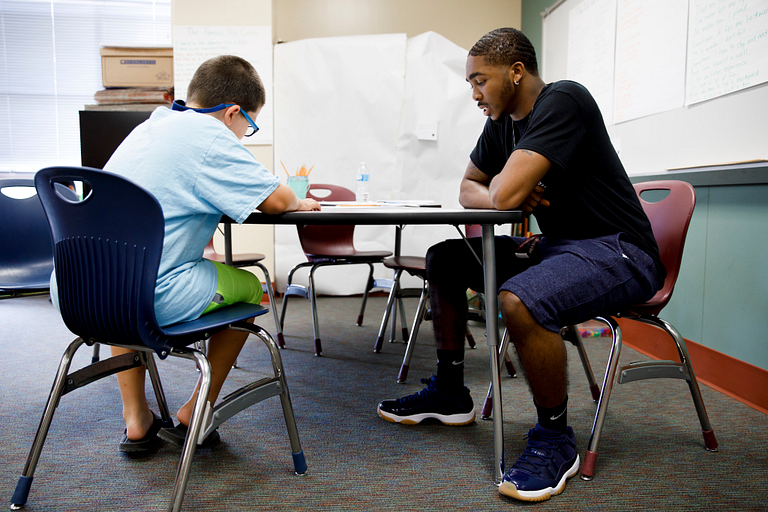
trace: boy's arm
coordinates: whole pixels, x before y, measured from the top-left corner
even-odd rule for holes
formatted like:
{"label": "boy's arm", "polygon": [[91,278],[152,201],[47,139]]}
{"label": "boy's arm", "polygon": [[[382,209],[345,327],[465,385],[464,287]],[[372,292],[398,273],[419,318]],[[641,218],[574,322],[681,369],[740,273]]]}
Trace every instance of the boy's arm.
{"label": "boy's arm", "polygon": [[320,205],[313,199],[299,199],[290,187],[282,183],[256,208],[260,211],[267,214],[278,214],[290,211],[303,210],[303,211],[312,210],[320,210]]}

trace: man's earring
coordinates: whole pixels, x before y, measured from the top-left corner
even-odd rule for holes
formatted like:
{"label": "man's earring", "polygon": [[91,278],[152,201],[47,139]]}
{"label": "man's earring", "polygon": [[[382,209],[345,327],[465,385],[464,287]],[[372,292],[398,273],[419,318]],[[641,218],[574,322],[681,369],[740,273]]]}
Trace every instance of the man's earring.
{"label": "man's earring", "polygon": [[514,83],[514,85],[518,86],[519,85],[519,81],[515,80]]}

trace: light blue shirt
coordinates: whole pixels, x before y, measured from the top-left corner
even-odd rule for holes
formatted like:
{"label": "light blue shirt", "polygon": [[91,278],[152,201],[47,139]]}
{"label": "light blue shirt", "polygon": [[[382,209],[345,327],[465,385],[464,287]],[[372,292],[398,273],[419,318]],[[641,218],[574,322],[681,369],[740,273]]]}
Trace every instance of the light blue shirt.
{"label": "light blue shirt", "polygon": [[280,181],[268,171],[222,122],[212,116],[191,111],[180,112],[161,107],[154,111],[149,119],[134,129],[113,154],[103,170],[121,175],[142,186],[154,195],[161,205],[165,221],[165,235],[155,294],[155,310],[158,322],[161,326],[194,319],[200,316],[216,294],[217,273],[213,264],[202,258],[204,248],[213,235],[223,213],[241,224],[278,186]]}

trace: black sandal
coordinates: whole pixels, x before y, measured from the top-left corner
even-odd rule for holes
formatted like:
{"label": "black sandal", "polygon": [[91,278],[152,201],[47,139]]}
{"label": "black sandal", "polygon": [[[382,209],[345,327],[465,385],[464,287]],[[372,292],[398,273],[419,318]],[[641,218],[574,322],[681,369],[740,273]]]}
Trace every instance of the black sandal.
{"label": "black sandal", "polygon": [[[161,428],[158,433],[158,437],[177,446],[183,446],[188,432],[188,427],[180,423],[172,428]],[[217,429],[211,432],[198,446],[201,448],[208,448],[216,444],[220,441],[220,436]]]}
{"label": "black sandal", "polygon": [[137,454],[138,453],[146,453],[157,449],[161,443],[161,439],[157,436],[162,427],[162,421],[158,416],[153,413],[154,420],[146,435],[141,440],[132,440],[127,437],[127,429],[124,433],[123,439],[119,445],[119,451],[121,452]]}

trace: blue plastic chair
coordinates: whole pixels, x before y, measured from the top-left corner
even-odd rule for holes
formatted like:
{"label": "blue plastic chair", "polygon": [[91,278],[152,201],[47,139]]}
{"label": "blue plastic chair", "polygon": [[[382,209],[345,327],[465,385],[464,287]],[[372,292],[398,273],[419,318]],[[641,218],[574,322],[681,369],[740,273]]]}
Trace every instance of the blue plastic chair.
{"label": "blue plastic chair", "polygon": [[13,187],[25,188],[34,193],[27,198],[13,198],[0,191],[0,259],[0,290],[9,296],[15,296],[24,293],[47,291],[53,267],[53,249],[47,221],[42,207],[34,188],[34,180],[30,177],[4,179],[0,180],[0,190],[7,190]]}
{"label": "blue plastic chair", "polygon": [[[278,347],[268,332],[245,320],[267,313],[268,309],[261,306],[241,303],[215,311],[192,321],[160,328],[154,313],[154,291],[163,242],[164,222],[160,205],[150,193],[122,177],[96,169],[77,167],[44,168],[35,175],[35,184],[49,222],[54,245],[54,256],[61,314],[68,328],[78,336],[65,351],[44,413],[23,472],[12,498],[12,509],[19,509],[26,503],[36,466],[56,408],[62,396],[108,375],[143,365],[148,369],[165,427],[173,426],[152,353],[163,359],[173,356],[194,360],[201,374],[200,387],[179,464],[169,509],[175,511],[180,509],[197,443],[234,414],[266,398],[280,395],[297,475],[306,473],[306,464],[300,444]],[[225,329],[246,331],[261,339],[270,351],[274,376],[246,385],[227,396],[213,409],[208,421],[206,410],[211,378],[211,367],[205,355],[189,346]],[[70,364],[78,347],[96,343],[122,346],[137,350],[139,355],[129,354],[102,360],[70,374]],[[81,202],[63,196],[55,184],[62,182],[83,182],[89,192]]]}

